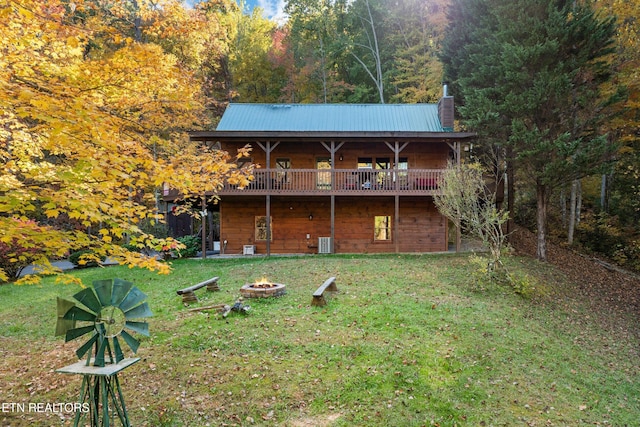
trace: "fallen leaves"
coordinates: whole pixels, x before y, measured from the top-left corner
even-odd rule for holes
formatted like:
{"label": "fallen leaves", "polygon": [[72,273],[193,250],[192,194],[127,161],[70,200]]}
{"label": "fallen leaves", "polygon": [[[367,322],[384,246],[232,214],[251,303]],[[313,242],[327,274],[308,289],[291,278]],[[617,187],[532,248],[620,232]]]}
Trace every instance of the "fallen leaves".
{"label": "fallen leaves", "polygon": [[[628,328],[628,322],[624,319],[629,315],[636,316],[640,314],[640,279],[636,276],[618,269],[609,269],[598,261],[548,241],[548,261],[564,273],[574,287],[561,287],[559,283],[553,284],[554,291],[562,293],[564,298],[571,298],[587,296],[591,304],[590,308],[597,317],[600,322],[609,322],[608,326],[616,329],[621,328]],[[528,230],[518,227],[509,239],[511,245],[516,249],[517,253],[533,257],[536,253],[536,236]],[[627,333],[638,334],[638,330],[633,331],[627,330]]]}

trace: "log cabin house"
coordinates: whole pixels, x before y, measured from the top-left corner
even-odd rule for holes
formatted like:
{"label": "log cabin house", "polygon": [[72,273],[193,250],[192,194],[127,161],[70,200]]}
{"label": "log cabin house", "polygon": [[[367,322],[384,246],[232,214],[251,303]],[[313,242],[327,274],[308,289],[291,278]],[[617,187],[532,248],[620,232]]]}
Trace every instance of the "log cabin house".
{"label": "log cabin house", "polygon": [[450,159],[460,159],[461,146],[472,139],[476,134],[453,132],[453,98],[446,95],[436,104],[229,104],[215,131],[189,133],[191,139],[212,144],[231,153],[248,143],[253,147],[251,157],[239,161],[258,165],[251,186],[238,188],[228,184],[218,193],[219,201],[215,208],[219,210],[221,251],[226,254],[431,252],[448,250],[449,235],[448,220],[437,211],[433,199],[442,171]]}

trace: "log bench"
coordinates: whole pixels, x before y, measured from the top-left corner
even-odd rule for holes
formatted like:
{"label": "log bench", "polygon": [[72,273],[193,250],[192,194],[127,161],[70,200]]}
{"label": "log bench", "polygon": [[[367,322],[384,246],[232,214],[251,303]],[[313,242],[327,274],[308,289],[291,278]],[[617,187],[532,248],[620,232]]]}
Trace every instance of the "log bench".
{"label": "log bench", "polygon": [[339,292],[335,282],[337,278],[331,277],[325,281],[313,294],[311,305],[314,306],[325,306],[327,303],[324,294],[326,291],[331,292]]}
{"label": "log bench", "polygon": [[195,291],[202,288],[206,286],[207,291],[219,291],[220,289],[218,283],[219,277],[214,277],[210,279],[202,282],[201,282],[190,287],[186,288],[176,291],[177,295],[182,295],[182,302],[185,303],[197,302],[198,300],[197,296],[195,295]]}

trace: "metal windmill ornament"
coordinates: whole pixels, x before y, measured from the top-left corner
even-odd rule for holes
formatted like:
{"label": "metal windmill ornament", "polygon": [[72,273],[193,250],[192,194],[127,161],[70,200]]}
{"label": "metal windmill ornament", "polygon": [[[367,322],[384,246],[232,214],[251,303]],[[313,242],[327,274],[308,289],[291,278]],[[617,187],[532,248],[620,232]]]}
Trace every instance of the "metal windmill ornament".
{"label": "metal windmill ornament", "polygon": [[[110,363],[118,363],[124,359],[120,338],[136,353],[140,343],[129,331],[149,336],[148,322],[133,319],[144,319],[153,315],[146,301],[147,296],[130,282],[117,278],[94,281],[91,287],[86,288],[72,296],[78,302],[57,298],[57,313],[56,336],[64,335],[66,342],[88,335],[89,339],[75,351],[79,359],[86,356],[87,360],[86,364],[101,367],[105,366],[106,360]],[[110,356],[107,360],[104,355]]]}

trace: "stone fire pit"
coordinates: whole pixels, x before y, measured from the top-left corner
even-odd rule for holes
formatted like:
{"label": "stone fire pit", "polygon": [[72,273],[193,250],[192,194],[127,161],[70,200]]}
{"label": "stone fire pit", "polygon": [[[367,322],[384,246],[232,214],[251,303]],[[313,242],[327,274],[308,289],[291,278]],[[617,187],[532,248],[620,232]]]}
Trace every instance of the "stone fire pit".
{"label": "stone fire pit", "polygon": [[245,298],[275,297],[284,295],[286,292],[286,285],[278,283],[269,282],[264,279],[255,283],[246,284],[240,288],[240,294]]}

